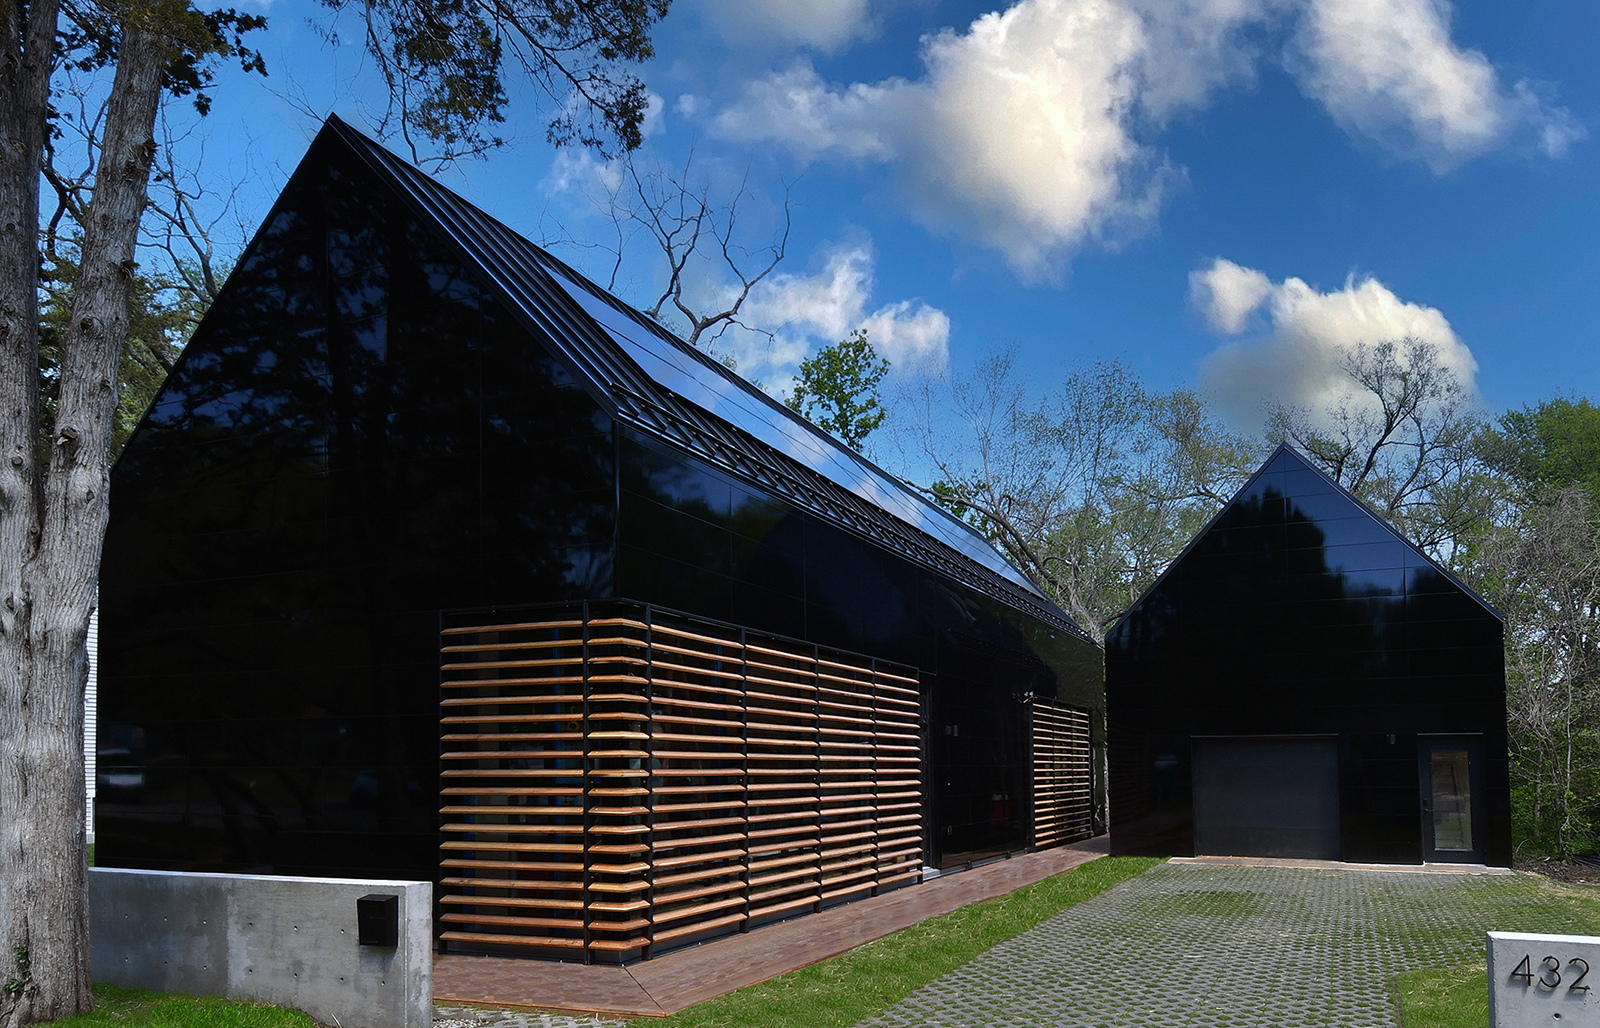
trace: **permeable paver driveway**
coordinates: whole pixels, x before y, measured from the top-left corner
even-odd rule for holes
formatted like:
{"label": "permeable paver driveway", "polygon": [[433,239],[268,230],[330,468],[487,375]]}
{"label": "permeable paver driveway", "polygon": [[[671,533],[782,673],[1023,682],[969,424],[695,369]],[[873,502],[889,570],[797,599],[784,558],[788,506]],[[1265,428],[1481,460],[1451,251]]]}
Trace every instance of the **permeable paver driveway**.
{"label": "permeable paver driveway", "polygon": [[1554,901],[1548,887],[1528,876],[1167,863],[1064,912],[937,980],[863,1026],[1059,1026],[1230,1026],[1276,1028],[1322,1025],[1367,1028],[1397,1025],[1394,974],[1416,968],[1458,965],[1482,958],[1486,930],[1589,934],[1597,926],[1582,921],[1573,904]]}

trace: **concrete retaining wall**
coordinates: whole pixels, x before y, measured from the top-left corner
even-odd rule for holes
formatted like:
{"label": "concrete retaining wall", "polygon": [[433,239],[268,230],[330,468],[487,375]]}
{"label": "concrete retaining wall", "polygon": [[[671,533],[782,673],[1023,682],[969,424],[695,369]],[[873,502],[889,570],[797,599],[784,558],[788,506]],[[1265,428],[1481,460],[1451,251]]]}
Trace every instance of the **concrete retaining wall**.
{"label": "concrete retaining wall", "polygon": [[[430,883],[377,880],[320,879],[91,868],[89,884],[92,979],[158,991],[258,1000],[303,1010],[321,1023],[349,1028],[432,1028],[432,887]],[[364,946],[358,943],[357,898],[371,894],[399,896],[399,945],[394,947]]]}

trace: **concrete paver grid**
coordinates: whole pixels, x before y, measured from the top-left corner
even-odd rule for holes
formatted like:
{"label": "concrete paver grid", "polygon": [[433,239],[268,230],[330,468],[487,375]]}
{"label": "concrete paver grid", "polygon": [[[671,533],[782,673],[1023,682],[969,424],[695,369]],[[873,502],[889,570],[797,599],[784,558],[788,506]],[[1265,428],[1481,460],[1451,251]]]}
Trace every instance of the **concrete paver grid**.
{"label": "concrete paver grid", "polygon": [[1482,958],[1485,932],[1491,929],[1557,933],[1592,932],[1530,877],[1290,868],[1195,866],[1168,863],[1064,912],[924,987],[879,1016],[861,1023],[864,1028],[1057,1026],[1119,1028],[1347,1026],[1351,1028],[1396,1027],[1394,974],[1423,967],[1458,965]]}
{"label": "concrete paver grid", "polygon": [[623,1021],[596,1016],[576,1015],[537,1011],[512,1011],[480,1010],[475,1008],[437,1006],[432,1028],[623,1028]]}

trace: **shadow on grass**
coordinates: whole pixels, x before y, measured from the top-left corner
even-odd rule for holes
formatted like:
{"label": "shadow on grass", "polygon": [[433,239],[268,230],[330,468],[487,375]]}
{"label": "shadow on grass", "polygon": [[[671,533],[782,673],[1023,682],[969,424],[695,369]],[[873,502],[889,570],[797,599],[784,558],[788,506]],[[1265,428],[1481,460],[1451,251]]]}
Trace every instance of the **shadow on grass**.
{"label": "shadow on grass", "polygon": [[1007,939],[1162,862],[1157,858],[1103,857],[1004,896],[929,919],[833,958],[774,978],[687,1009],[666,1018],[643,1018],[631,1023],[642,1028],[843,1028],[884,1010],[917,989]]}

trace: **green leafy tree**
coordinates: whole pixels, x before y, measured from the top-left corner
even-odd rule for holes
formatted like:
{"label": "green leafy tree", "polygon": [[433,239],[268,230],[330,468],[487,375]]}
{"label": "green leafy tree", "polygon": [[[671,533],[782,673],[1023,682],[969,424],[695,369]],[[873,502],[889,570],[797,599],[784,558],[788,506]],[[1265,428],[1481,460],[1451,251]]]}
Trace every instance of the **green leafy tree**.
{"label": "green leafy tree", "polygon": [[1554,398],[1501,416],[1497,429],[1484,430],[1477,442],[1484,463],[1505,483],[1512,499],[1505,513],[1473,539],[1467,571],[1471,580],[1506,616],[1507,715],[1513,762],[1514,825],[1520,853],[1566,857],[1600,847],[1600,410],[1586,398]]}
{"label": "green leafy tree", "polygon": [[1500,418],[1499,432],[1489,431],[1479,443],[1486,463],[1515,483],[1524,498],[1531,499],[1541,491],[1579,485],[1586,490],[1594,503],[1600,508],[1600,409],[1586,398],[1557,398],[1507,413]]}
{"label": "green leafy tree", "polygon": [[[159,391],[192,332],[210,303],[181,278],[135,272],[130,293],[128,338],[119,362],[117,393],[109,457],[114,461]],[[40,374],[41,420],[47,424],[54,420],[59,381],[62,346],[72,308],[71,282],[76,269],[73,265],[58,266],[41,306],[40,347]],[[49,442],[41,435],[41,446]]]}
{"label": "green leafy tree", "polygon": [[801,362],[793,391],[785,402],[787,406],[858,452],[868,436],[884,423],[887,413],[881,402],[880,384],[890,367],[890,362],[877,354],[864,329],[858,329],[853,335],[823,348],[813,357]]}

